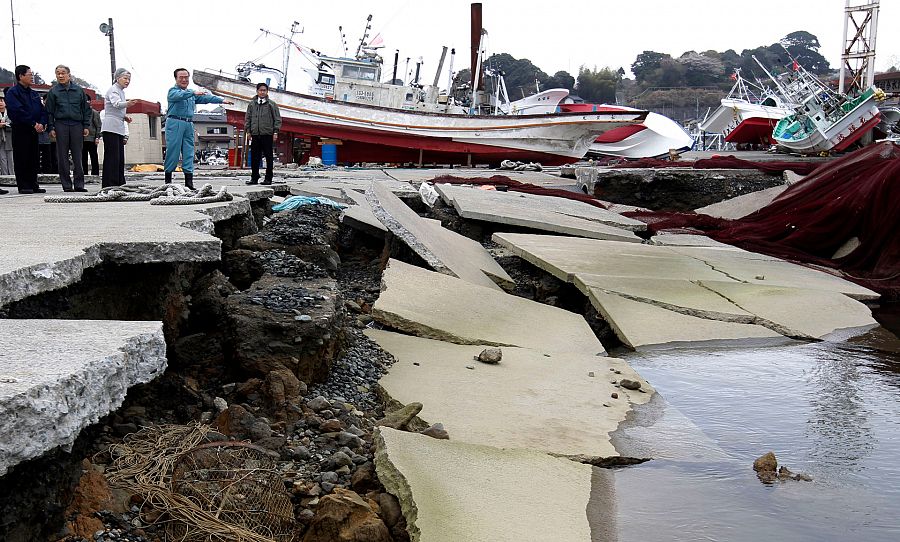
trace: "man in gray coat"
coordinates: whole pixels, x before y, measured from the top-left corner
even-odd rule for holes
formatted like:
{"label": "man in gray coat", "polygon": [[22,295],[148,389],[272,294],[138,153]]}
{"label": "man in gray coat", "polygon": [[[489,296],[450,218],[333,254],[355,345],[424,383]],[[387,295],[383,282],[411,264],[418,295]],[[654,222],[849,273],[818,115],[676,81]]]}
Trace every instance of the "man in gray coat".
{"label": "man in gray coat", "polygon": [[[83,138],[88,135],[92,116],[83,88],[71,81],[70,68],[60,64],[55,71],[57,83],[52,86],[47,95],[46,104],[49,120],[50,136],[56,138],[57,148],[58,174],[64,191],[86,192],[84,185],[84,171],[82,165],[82,154]],[[74,171],[74,183],[69,171],[70,161],[70,152]]]}
{"label": "man in gray coat", "polygon": [[246,183],[251,185],[258,184],[260,176],[259,172],[261,159],[264,155],[267,163],[265,180],[261,184],[268,185],[272,184],[273,172],[273,144],[281,127],[281,118],[278,106],[268,96],[268,87],[266,83],[258,83],[257,88],[257,97],[250,101],[245,117],[245,130],[251,137],[251,180]]}

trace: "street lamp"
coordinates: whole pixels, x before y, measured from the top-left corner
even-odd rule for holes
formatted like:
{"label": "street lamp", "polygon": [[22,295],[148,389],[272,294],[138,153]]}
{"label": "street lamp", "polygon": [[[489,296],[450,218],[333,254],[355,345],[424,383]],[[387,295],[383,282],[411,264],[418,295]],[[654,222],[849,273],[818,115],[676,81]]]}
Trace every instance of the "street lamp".
{"label": "street lamp", "polygon": [[116,67],[113,24],[112,18],[108,18],[108,23],[101,23],[99,27],[100,32],[109,37],[110,47],[111,78],[113,83],[115,82],[115,75]]}

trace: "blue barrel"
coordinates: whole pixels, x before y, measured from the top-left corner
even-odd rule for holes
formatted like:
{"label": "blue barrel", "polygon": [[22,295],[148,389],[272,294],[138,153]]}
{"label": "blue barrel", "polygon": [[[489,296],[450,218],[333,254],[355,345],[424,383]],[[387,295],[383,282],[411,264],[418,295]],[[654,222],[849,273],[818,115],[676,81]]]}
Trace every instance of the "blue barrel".
{"label": "blue barrel", "polygon": [[322,161],[323,165],[337,165],[337,146],[333,144],[322,144]]}

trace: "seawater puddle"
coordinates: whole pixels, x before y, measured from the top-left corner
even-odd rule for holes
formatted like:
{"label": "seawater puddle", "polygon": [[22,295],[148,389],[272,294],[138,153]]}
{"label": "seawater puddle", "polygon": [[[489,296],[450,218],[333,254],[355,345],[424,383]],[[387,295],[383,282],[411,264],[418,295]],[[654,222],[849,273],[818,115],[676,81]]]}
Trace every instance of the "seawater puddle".
{"label": "seawater puddle", "polygon": [[[816,343],[764,348],[666,351],[620,355],[653,384],[664,400],[654,400],[648,409],[626,424],[616,437],[622,453],[652,456],[655,460],[615,471],[615,500],[618,506],[617,527],[620,542],[655,540],[771,541],[900,541],[900,355],[849,343]],[[787,481],[764,486],[751,470],[754,459],[768,451],[774,451],[780,464],[813,477],[813,482]]]}

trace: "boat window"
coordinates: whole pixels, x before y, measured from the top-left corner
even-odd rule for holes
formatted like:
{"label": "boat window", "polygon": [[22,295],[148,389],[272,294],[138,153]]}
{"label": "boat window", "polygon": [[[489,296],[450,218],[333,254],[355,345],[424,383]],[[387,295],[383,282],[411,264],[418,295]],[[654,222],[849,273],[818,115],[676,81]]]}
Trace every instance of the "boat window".
{"label": "boat window", "polygon": [[372,81],[375,80],[376,70],[375,68],[346,65],[342,67],[342,77],[350,79],[368,80]]}
{"label": "boat window", "polygon": [[323,74],[319,74],[319,83],[323,84],[332,85],[335,83],[335,79],[334,75],[321,73]]}

